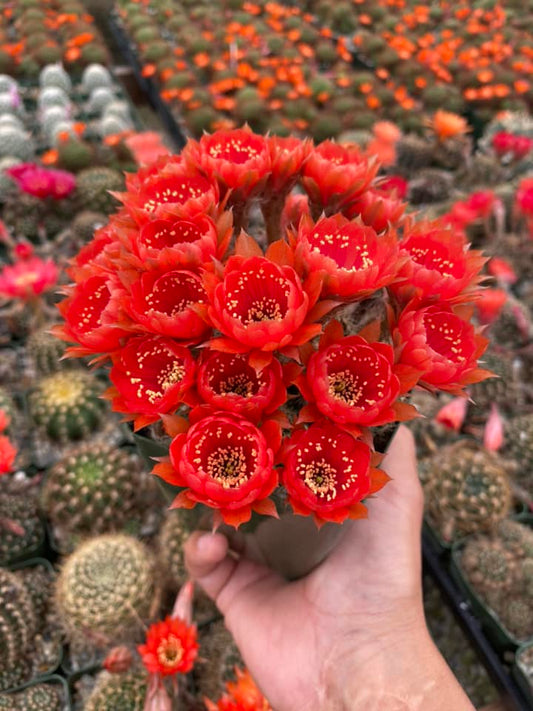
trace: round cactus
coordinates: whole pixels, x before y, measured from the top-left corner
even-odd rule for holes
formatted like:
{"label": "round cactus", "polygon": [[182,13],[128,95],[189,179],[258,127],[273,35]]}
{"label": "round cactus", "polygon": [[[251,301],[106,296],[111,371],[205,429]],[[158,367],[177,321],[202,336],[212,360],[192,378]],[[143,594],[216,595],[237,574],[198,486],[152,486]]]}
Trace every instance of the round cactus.
{"label": "round cactus", "polygon": [[91,165],[93,158],[93,151],[90,145],[86,142],[81,140],[77,137],[71,135],[67,140],[60,141],[57,147],[58,155],[58,162],[61,167],[72,172],[77,172],[87,168]]}
{"label": "round cactus", "polygon": [[513,473],[513,477],[517,482],[521,486],[527,491],[530,496],[533,495],[533,483],[531,477],[531,473],[533,469],[533,415],[529,413],[512,418],[505,423],[504,430],[504,447],[501,453],[504,458],[510,462]]}
{"label": "round cactus", "polygon": [[43,525],[39,517],[36,504],[33,498],[26,495],[6,492],[3,486],[0,490],[0,519],[11,522],[11,525],[0,527],[0,565],[5,565],[16,560],[28,552],[37,549],[44,536]]}
{"label": "round cactus", "polygon": [[121,100],[115,100],[107,105],[102,115],[103,118],[110,116],[114,116],[122,120],[127,123],[131,123],[131,114],[128,102]]}
{"label": "round cactus", "polygon": [[43,378],[29,398],[30,413],[35,423],[42,428],[50,439],[63,442],[81,439],[89,435],[101,425],[107,406],[100,398],[103,388],[101,382],[91,373],[83,371],[66,373],[60,372]]}
{"label": "round cactus", "polygon": [[16,417],[16,410],[15,403],[9,392],[4,388],[0,386],[0,410],[3,411],[10,421],[8,425],[8,431],[10,426],[10,425]]}
{"label": "round cactus", "polygon": [[510,486],[504,466],[500,459],[472,441],[462,440],[440,450],[437,454],[420,462],[420,471],[426,497],[426,514],[431,524],[437,529],[444,540],[451,540],[458,535],[477,532],[491,529],[509,513],[512,499]]}
{"label": "round cactus", "polygon": [[187,577],[184,560],[183,546],[191,532],[191,528],[186,521],[182,511],[176,510],[168,510],[159,535],[158,542],[158,547],[163,568],[168,576],[171,586],[177,589],[186,581]]}
{"label": "round cactus", "polygon": [[8,91],[6,92],[0,92],[0,113],[5,114],[11,114],[15,115],[20,113],[20,100],[17,94]]}
{"label": "round cactus", "polygon": [[434,169],[426,169],[418,172],[418,175],[409,182],[408,195],[410,202],[415,205],[440,202],[447,200],[451,194],[453,186],[453,175],[445,171]]}
{"label": "round cactus", "polygon": [[147,680],[145,675],[133,672],[118,674],[111,674],[107,672],[101,672],[98,676],[92,692],[85,704],[84,711],[140,711],[144,710],[147,688]]}
{"label": "round cactus", "polygon": [[119,117],[114,115],[105,115],[98,123],[97,129],[100,136],[104,137],[123,132],[131,128],[131,124]]}
{"label": "round cactus", "polygon": [[16,127],[8,125],[4,125],[0,127],[0,158],[7,157],[17,158],[21,161],[28,161],[34,156],[34,145],[33,141],[28,133]]}
{"label": "round cactus", "polygon": [[0,126],[7,126],[15,128],[20,130],[24,130],[24,125],[20,118],[10,113],[2,113],[0,116]]}
{"label": "round cactus", "polygon": [[87,110],[89,113],[96,114],[102,113],[108,105],[116,100],[115,92],[110,87],[98,87],[92,90],[87,105]]}
{"label": "round cactus", "polygon": [[31,598],[25,586],[16,574],[0,567],[0,648],[3,652],[0,656],[0,692],[20,682],[21,676],[21,660],[25,658],[36,630],[36,620]]}
{"label": "round cactus", "polygon": [[416,136],[407,135],[402,137],[396,146],[397,154],[397,164],[398,168],[402,174],[407,176],[416,175],[420,170],[431,166],[433,158],[433,148],[432,144],[425,140]]}
{"label": "round cactus", "polygon": [[62,89],[56,86],[50,86],[42,89],[39,94],[38,101],[39,110],[44,110],[52,106],[61,106],[65,108],[70,108],[71,102],[67,93]]}
{"label": "round cactus", "polygon": [[103,213],[107,215],[115,211],[117,207],[117,200],[108,191],[122,191],[124,187],[124,178],[118,171],[105,167],[86,168],[78,174],[77,178],[76,195],[80,204],[81,209],[88,209]]}
{"label": "round cactus", "polygon": [[41,71],[39,77],[39,83],[42,88],[52,87],[57,87],[69,94],[72,88],[72,83],[68,74],[61,64],[51,64],[44,67]]}
{"label": "round cactus", "polygon": [[243,668],[244,664],[240,653],[231,634],[226,627],[223,620],[219,620],[200,630],[199,641],[202,652],[202,662],[198,663],[193,670],[193,674],[199,698],[208,698],[213,699],[218,698],[224,693],[226,682],[233,680],[235,666]]}
{"label": "round cactus", "polygon": [[15,79],[11,76],[6,74],[0,74],[0,92],[12,91],[14,90],[18,91],[18,84]]}
{"label": "round cactus", "polygon": [[40,115],[39,121],[41,129],[49,141],[53,134],[56,125],[68,121],[69,115],[69,111],[68,107],[60,105],[53,105],[44,109]]}
{"label": "round cactus", "polygon": [[82,544],[67,558],[57,580],[55,597],[65,630],[70,639],[82,638],[88,633],[104,642],[134,637],[142,623],[149,615],[155,596],[155,588],[152,562],[147,549],[133,537],[120,534],[109,534],[91,539]]}
{"label": "round cactus", "polygon": [[110,73],[107,68],[100,64],[93,63],[87,66],[84,70],[82,76],[81,86],[84,91],[90,94],[94,89],[102,87],[110,87],[114,84]]}
{"label": "round cactus", "polygon": [[55,337],[49,331],[51,325],[47,325],[31,333],[27,342],[27,351],[36,371],[40,375],[49,375],[61,371],[69,369],[73,366],[72,360],[60,360],[65,354],[66,344]]}
{"label": "round cactus", "polygon": [[107,217],[104,213],[87,210],[83,210],[82,212],[78,213],[71,224],[71,228],[74,239],[82,245],[90,241],[93,237],[96,230],[105,225],[107,221]]}
{"label": "round cactus", "polygon": [[140,518],[143,507],[143,493],[146,489],[146,477],[143,473],[140,459],[124,450],[104,444],[98,445],[91,444],[78,447],[58,463],[48,472],[42,492],[42,504],[47,517],[51,522],[61,548],[71,548],[72,538],[91,534],[98,534],[124,529],[135,517]]}
{"label": "round cactus", "polygon": [[61,711],[63,704],[59,688],[57,684],[53,684],[39,683],[31,686],[19,694],[19,706],[26,711]]}

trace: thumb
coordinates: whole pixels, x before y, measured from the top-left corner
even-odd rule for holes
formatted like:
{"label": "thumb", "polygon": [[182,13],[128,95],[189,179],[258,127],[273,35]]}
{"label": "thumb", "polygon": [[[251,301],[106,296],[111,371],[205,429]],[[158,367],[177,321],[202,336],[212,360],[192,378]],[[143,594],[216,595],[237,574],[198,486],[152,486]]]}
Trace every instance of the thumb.
{"label": "thumb", "polygon": [[224,616],[228,616],[235,606],[247,605],[258,597],[263,597],[265,589],[272,590],[283,585],[283,580],[269,568],[249,560],[229,550],[228,540],[220,533],[213,533],[194,532],[184,546],[186,567],[193,578],[215,602]]}

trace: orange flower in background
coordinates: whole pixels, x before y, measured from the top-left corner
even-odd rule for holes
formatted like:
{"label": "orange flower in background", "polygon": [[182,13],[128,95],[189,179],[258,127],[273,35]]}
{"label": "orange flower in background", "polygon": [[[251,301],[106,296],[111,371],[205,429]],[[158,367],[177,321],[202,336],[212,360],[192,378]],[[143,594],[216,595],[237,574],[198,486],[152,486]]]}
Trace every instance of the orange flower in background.
{"label": "orange flower in background", "polygon": [[260,692],[248,671],[236,669],[237,682],[227,682],[226,686],[227,692],[216,704],[206,698],[205,701],[208,711],[273,711],[268,701]]}
{"label": "orange flower in background", "polygon": [[434,132],[439,140],[443,141],[456,136],[466,134],[470,129],[466,120],[457,114],[440,109],[435,112],[435,113],[430,123],[430,127]]}

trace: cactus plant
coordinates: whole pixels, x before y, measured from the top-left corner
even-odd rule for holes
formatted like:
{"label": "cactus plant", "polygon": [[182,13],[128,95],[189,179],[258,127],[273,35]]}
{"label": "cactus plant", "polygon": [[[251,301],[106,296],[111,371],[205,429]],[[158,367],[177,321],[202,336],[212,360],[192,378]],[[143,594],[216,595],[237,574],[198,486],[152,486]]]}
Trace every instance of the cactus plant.
{"label": "cactus plant", "polygon": [[42,506],[53,527],[61,548],[70,549],[73,538],[124,529],[135,518],[139,519],[145,506],[146,480],[139,458],[122,449],[118,449],[106,444],[96,445],[80,445],[56,464],[48,473],[42,492]]}
{"label": "cactus plant", "polygon": [[531,585],[531,574],[533,562],[533,531],[527,526],[518,522],[508,520],[501,523],[490,536],[478,536],[468,540],[460,558],[460,566],[465,576],[481,598],[490,606],[500,619],[505,628],[519,639],[525,639],[533,634],[533,599]]}
{"label": "cactus plant", "polygon": [[70,77],[61,64],[51,64],[44,67],[41,71],[39,77],[39,83],[42,88],[53,86],[58,87],[69,94],[72,88],[72,83]]}
{"label": "cactus plant", "polygon": [[41,129],[47,139],[49,141],[54,132],[55,126],[68,120],[69,114],[69,110],[67,106],[57,105],[54,105],[44,108],[40,115],[39,121]]}
{"label": "cactus plant", "polygon": [[397,153],[397,165],[400,172],[408,177],[412,175],[416,175],[419,170],[430,167],[433,159],[433,147],[431,143],[419,137],[412,135],[402,136],[396,147]]}
{"label": "cactus plant", "polygon": [[453,175],[446,171],[427,168],[418,172],[416,176],[409,181],[408,194],[408,198],[412,204],[417,205],[440,202],[447,200],[451,194],[453,186]]}
{"label": "cactus plant", "polygon": [[23,661],[27,656],[37,625],[31,598],[25,586],[16,574],[0,567],[0,648],[3,652],[0,656],[0,692],[19,683],[24,676],[24,666]]}
{"label": "cactus plant", "polygon": [[77,175],[76,195],[81,208],[108,214],[117,209],[117,201],[113,196],[109,194],[109,191],[121,191],[124,187],[124,180],[122,175],[118,171],[105,167],[96,167],[83,170]]}
{"label": "cactus plant", "polygon": [[116,100],[115,94],[112,88],[108,87],[96,87],[91,92],[87,105],[87,111],[92,114],[99,114],[103,112],[107,106]]}
{"label": "cactus plant", "polygon": [[451,540],[460,535],[488,530],[492,528],[509,513],[512,500],[510,485],[503,462],[494,454],[477,445],[474,441],[462,440],[443,448],[437,454],[420,462],[420,472],[426,498],[426,514],[429,521],[438,531],[444,540]]}
{"label": "cactus plant", "polygon": [[16,127],[8,125],[4,125],[0,127],[0,158],[7,157],[13,157],[23,161],[28,161],[34,156],[34,145],[33,141],[28,133]]}
{"label": "cactus plant", "polygon": [[93,374],[82,371],[74,371],[70,373],[59,372],[43,378],[29,398],[30,413],[35,423],[41,427],[49,438],[55,441],[64,442],[81,439],[89,435],[102,424],[106,405],[100,398],[103,388],[101,383]]}
{"label": "cactus plant", "polygon": [[110,73],[106,67],[100,64],[92,63],[85,68],[82,75],[81,88],[86,92],[90,94],[94,89],[102,87],[110,87],[114,84]]}
{"label": "cactus plant", "polygon": [[38,101],[39,110],[44,110],[52,106],[61,106],[65,108],[70,108],[71,102],[69,96],[63,89],[56,86],[50,86],[42,89],[39,94]]}
{"label": "cactus plant", "polygon": [[12,493],[3,486],[0,490],[0,565],[5,565],[18,559],[29,551],[34,551],[43,539],[44,535],[43,525],[39,517],[35,500],[27,495]]}
{"label": "cactus plant", "polygon": [[89,167],[93,160],[93,151],[90,145],[76,136],[70,135],[67,140],[59,141],[57,146],[58,156],[58,163],[62,168],[75,173]]}
{"label": "cactus plant", "polygon": [[519,486],[525,489],[530,498],[533,496],[533,483],[531,473],[533,470],[533,414],[527,413],[508,420],[504,426],[504,446],[501,452],[502,457],[509,461],[510,467],[513,474],[513,478]]}
{"label": "cactus plant", "polygon": [[239,651],[231,634],[226,627],[223,620],[219,620],[200,630],[199,641],[202,652],[202,661],[198,662],[193,670],[193,674],[197,689],[199,698],[219,698],[224,692],[226,682],[234,679],[234,670],[236,666],[242,668],[244,664]]}
{"label": "cactus plant", "polygon": [[145,675],[139,672],[131,672],[119,674],[111,674],[104,671],[99,674],[94,687],[84,706],[84,711],[142,711],[145,706],[145,700],[147,689],[147,679]]}
{"label": "cactus plant", "polygon": [[141,621],[149,616],[156,597],[153,566],[148,550],[135,538],[121,534],[109,534],[90,539],[78,547],[66,560],[56,582],[55,598],[67,636],[73,642],[88,635],[105,643],[132,638],[142,625]]}
{"label": "cactus plant", "polygon": [[36,371],[40,375],[49,375],[64,370],[69,369],[73,366],[73,362],[67,359],[61,360],[65,354],[66,344],[62,342],[50,333],[51,323],[32,332],[29,337],[27,343],[27,352],[31,360]]}

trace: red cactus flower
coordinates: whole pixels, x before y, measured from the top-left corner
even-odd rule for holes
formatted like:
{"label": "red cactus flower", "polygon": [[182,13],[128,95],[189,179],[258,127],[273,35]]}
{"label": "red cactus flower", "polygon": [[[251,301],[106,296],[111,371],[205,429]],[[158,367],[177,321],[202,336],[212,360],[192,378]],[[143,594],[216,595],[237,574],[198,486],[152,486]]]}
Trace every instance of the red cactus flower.
{"label": "red cactus flower", "polygon": [[199,142],[189,141],[182,154],[185,161],[201,171],[209,178],[217,181],[224,195],[231,190],[231,202],[246,200],[265,184],[271,169],[271,161],[269,147],[266,138],[253,133],[248,127],[239,129],[220,130],[213,134],[204,134]]}
{"label": "red cactus flower", "polygon": [[498,156],[504,156],[507,154],[514,154],[515,137],[516,138],[514,134],[504,131],[499,131],[493,135],[491,145]]}
{"label": "red cactus flower", "polygon": [[499,283],[508,286],[515,284],[518,280],[518,276],[510,263],[506,259],[499,257],[492,257],[487,265],[487,270],[490,275],[496,278]]}
{"label": "red cactus flower", "polygon": [[58,304],[58,308],[64,319],[64,323],[52,328],[52,332],[59,338],[68,342],[80,344],[67,349],[70,355],[77,356],[108,354],[121,346],[121,339],[130,334],[124,328],[117,326],[118,316],[118,310],[116,301],[112,299],[112,293],[116,287],[112,281],[104,276],[95,276],[67,290],[68,297]]}
{"label": "red cactus flower", "polygon": [[387,177],[381,178],[375,187],[379,192],[389,196],[394,195],[401,199],[406,197],[408,190],[408,181],[400,175],[388,175]]}
{"label": "red cactus flower", "polygon": [[455,397],[438,411],[434,419],[438,423],[456,432],[459,432],[462,426],[466,416],[468,405],[468,401],[466,397]]}
{"label": "red cactus flower", "polygon": [[316,219],[323,211],[327,215],[338,213],[351,206],[369,186],[378,171],[378,163],[367,160],[356,145],[345,145],[337,144],[331,141],[324,141],[311,152],[303,168],[302,185],[309,196],[313,215]]}
{"label": "red cactus flower", "polygon": [[34,256],[35,251],[33,245],[27,242],[23,241],[16,244],[14,248],[14,255],[17,259],[24,260],[29,259]]}
{"label": "red cactus flower", "polygon": [[467,300],[481,279],[480,272],[486,260],[479,251],[469,249],[463,233],[438,221],[422,221],[406,229],[406,236],[399,245],[409,259],[400,270],[399,275],[403,280],[394,284],[389,287],[402,303],[407,303],[414,295],[423,300]]}
{"label": "red cactus flower", "polygon": [[520,183],[517,190],[515,198],[515,203],[519,213],[528,218],[533,218],[533,178],[525,178]]}
{"label": "red cactus flower", "polygon": [[315,225],[309,217],[301,220],[295,243],[295,262],[299,270],[308,272],[323,271],[326,275],[324,281],[322,295],[338,297],[343,300],[354,301],[362,299],[381,288],[389,284],[395,279],[398,266],[398,247],[395,233],[391,231],[379,237],[374,230],[355,221],[350,221],[340,214],[329,218],[322,218]]}
{"label": "red cactus flower", "polygon": [[66,171],[50,169],[44,168],[36,164],[30,163],[22,163],[7,169],[6,172],[15,180],[22,191],[35,197],[42,199],[51,198],[55,200],[61,199],[67,196],[74,190],[76,183],[75,176]]}
{"label": "red cactus flower", "polygon": [[210,329],[193,308],[207,301],[206,293],[199,276],[192,271],[182,270],[165,271],[159,270],[143,271],[129,287],[130,298],[124,297],[124,306],[138,328],[152,333],[156,333],[178,339],[184,344],[201,342],[208,334]]}
{"label": "red cactus flower", "polygon": [[497,319],[508,299],[508,293],[503,289],[483,289],[480,293],[475,305],[479,319],[482,324],[487,324],[491,323]]}
{"label": "red cactus flower", "polygon": [[5,410],[1,409],[0,410],[0,433],[4,432],[9,427],[11,419],[8,415]]}
{"label": "red cactus flower", "polygon": [[12,471],[13,466],[17,453],[16,449],[6,435],[0,435],[0,475],[8,473]]}
{"label": "red cactus flower", "polygon": [[307,516],[312,514],[317,524],[321,525],[327,521],[339,523],[348,518],[366,517],[366,509],[361,501],[384,485],[389,477],[372,466],[372,454],[369,446],[333,424],[327,423],[323,424],[317,423],[305,430],[296,430],[287,443],[283,458],[284,468],[281,479],[287,490],[289,501],[296,514]]}
{"label": "red cactus flower", "polygon": [[301,218],[305,215],[310,215],[309,201],[307,195],[299,194],[290,194],[287,198],[284,205],[281,218],[281,229],[283,235],[286,231],[289,227],[297,228]]}
{"label": "red cactus flower", "polygon": [[504,424],[496,403],[491,403],[491,412],[484,429],[483,438],[484,447],[490,451],[497,451],[504,445]]}
{"label": "red cactus flower", "polygon": [[5,265],[0,274],[0,295],[9,299],[31,300],[49,290],[56,284],[59,274],[59,270],[52,260],[43,260],[37,257],[30,257],[18,261],[11,265]]}
{"label": "red cactus flower", "polygon": [[120,199],[139,226],[151,219],[159,218],[163,219],[173,216],[188,217],[196,214],[211,213],[219,202],[219,194],[217,186],[204,177],[198,170],[184,164],[180,156],[162,157],[149,166],[126,178],[127,192],[115,194]]}
{"label": "red cactus flower", "polygon": [[273,711],[267,700],[260,692],[248,671],[244,671],[236,668],[237,682],[226,682],[227,693],[215,703],[205,698],[205,703],[208,711]]}
{"label": "red cactus flower", "polygon": [[464,201],[457,201],[453,206],[446,218],[451,224],[459,228],[462,228],[477,220],[486,218],[493,214],[498,207],[501,207],[501,202],[492,190],[485,190],[473,193]]}
{"label": "red cactus flower", "polygon": [[267,195],[275,197],[280,195],[284,197],[294,186],[300,177],[301,171],[312,150],[312,143],[307,139],[303,141],[295,137],[287,137],[271,136],[266,139],[271,161],[270,172],[265,188]]}
{"label": "red cactus flower", "polygon": [[411,366],[421,372],[419,384],[461,395],[464,386],[492,377],[492,372],[477,367],[477,360],[487,348],[488,340],[476,332],[471,324],[455,313],[450,306],[443,304],[415,310],[408,308],[400,316],[393,334],[398,364],[407,367]]}
{"label": "red cactus flower", "polygon": [[[394,356],[392,346],[377,342],[370,343],[360,336],[338,337],[337,326],[331,325],[326,330],[318,349],[309,359],[305,374],[298,376],[296,383],[305,398],[313,406],[303,408],[299,419],[317,420],[319,412],[339,424],[368,427],[380,425],[403,418],[402,406],[396,402],[401,390],[400,381],[394,370]],[[359,428],[355,426],[352,431],[357,432]]]}
{"label": "red cactus flower", "polygon": [[110,373],[110,378],[115,387],[108,392],[112,399],[113,409],[135,418],[135,430],[158,420],[162,413],[173,413],[186,398],[188,390],[193,386],[195,379],[195,363],[189,349],[168,338],[147,336],[139,336],[129,340],[125,347],[115,352],[112,357],[113,363]]}
{"label": "red cactus flower", "polygon": [[128,647],[124,645],[121,646],[113,647],[107,654],[101,666],[107,671],[114,674],[124,673],[129,670],[133,662],[133,657],[132,653]]}
{"label": "red cactus flower", "polygon": [[263,414],[273,413],[286,401],[287,393],[281,366],[278,360],[274,359],[259,372],[251,366],[247,355],[212,351],[202,356],[197,378],[197,390],[203,401],[218,410],[227,410],[257,423]]}
{"label": "red cactus flower", "polygon": [[392,225],[396,225],[402,220],[406,207],[406,203],[402,202],[400,198],[393,194],[381,190],[381,187],[367,189],[344,213],[348,218],[353,219],[359,217],[365,225],[372,227],[378,234],[387,231]]}
{"label": "red cactus flower", "polygon": [[217,510],[219,520],[236,527],[250,519],[252,511],[277,516],[273,502],[267,498],[278,484],[278,474],[273,467],[274,451],[278,449],[281,436],[278,427],[265,426],[260,430],[247,420],[224,411],[195,422],[187,432],[176,436],[170,446],[170,467],[165,462],[155,466],[154,472],[171,484],[185,488],[174,500],[172,507],[192,508],[199,502]]}
{"label": "red cactus flower", "polygon": [[206,274],[206,285],[209,295],[208,319],[227,338],[214,340],[212,347],[233,352],[244,352],[255,350],[270,352],[292,345],[301,345],[322,330],[318,324],[305,325],[310,308],[316,300],[318,293],[310,297],[292,266],[279,265],[265,257],[255,256],[249,258],[234,256],[228,260],[221,280]]}
{"label": "red cactus flower", "polygon": [[185,674],[191,670],[197,657],[199,646],[197,640],[196,625],[188,625],[179,618],[173,618],[169,616],[162,621],[152,624],[147,631],[145,644],[136,647],[146,668],[151,674],[159,674],[164,677],[176,674]]}

